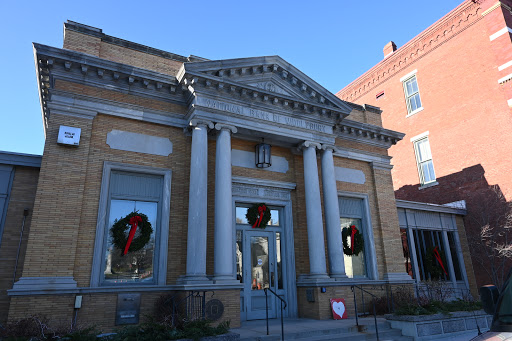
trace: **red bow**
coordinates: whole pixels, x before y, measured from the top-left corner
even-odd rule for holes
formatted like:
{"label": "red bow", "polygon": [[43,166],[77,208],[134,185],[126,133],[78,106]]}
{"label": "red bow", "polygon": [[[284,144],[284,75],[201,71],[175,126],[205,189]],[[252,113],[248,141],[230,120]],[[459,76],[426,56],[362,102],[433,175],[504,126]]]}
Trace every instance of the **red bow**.
{"label": "red bow", "polygon": [[126,255],[133,239],[137,228],[139,223],[143,222],[141,217],[137,215],[130,218],[129,223],[131,226],[131,227],[128,238],[127,243],[124,250],[123,255]]}
{"label": "red bow", "polygon": [[267,209],[265,205],[262,205],[258,207],[258,213],[259,217],[255,222],[252,227],[253,228],[258,227],[259,229],[264,214],[266,210]]}
{"label": "red bow", "polygon": [[436,259],[439,263],[443,270],[446,275],[448,275],[448,273],[446,271],[439,252],[438,249],[438,247],[436,246],[433,251],[434,255]]}
{"label": "red bow", "polygon": [[353,225],[349,228],[351,228],[351,250],[353,254],[354,248],[354,239],[355,235],[358,231],[356,227],[354,226],[356,225]]}

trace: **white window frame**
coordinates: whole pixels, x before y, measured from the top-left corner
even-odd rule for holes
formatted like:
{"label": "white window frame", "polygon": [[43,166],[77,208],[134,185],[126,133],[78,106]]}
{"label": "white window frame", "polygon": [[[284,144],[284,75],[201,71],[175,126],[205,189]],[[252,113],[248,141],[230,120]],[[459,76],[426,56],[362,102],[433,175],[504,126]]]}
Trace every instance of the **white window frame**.
{"label": "white window frame", "polygon": [[[419,181],[421,186],[428,186],[432,185],[437,184],[437,178],[433,162],[433,158],[428,135],[429,135],[429,131],[425,132],[410,139],[413,144],[413,147],[418,171]],[[418,143],[419,143],[425,140],[428,142],[428,146],[430,151],[430,159],[426,160],[420,161],[418,147]],[[429,161],[432,163],[432,168],[434,172],[434,179],[427,182],[424,176],[421,165],[422,164]]]}
{"label": "white window frame", "polygon": [[[91,287],[118,287],[162,286],[166,284],[166,278],[168,251],[169,225],[171,190],[171,180],[172,172],[170,169],[166,169],[121,163],[105,161],[103,168],[97,223],[90,283]],[[107,225],[110,184],[110,180],[112,171],[119,171],[152,175],[159,175],[163,177],[161,206],[159,224],[155,229],[160,234],[157,234],[157,244],[158,252],[155,253],[154,284],[138,283],[129,283],[121,285],[113,285],[103,284],[102,278],[102,269],[107,240],[107,236],[109,232]]]}
{"label": "white window frame", "polygon": [[[422,103],[417,76],[416,78],[417,69],[416,69],[399,79],[402,84],[406,103],[407,113],[406,117],[409,117],[423,110],[423,101]],[[406,82],[407,82],[414,78],[415,79],[418,90],[417,92],[411,95],[409,95],[407,91]],[[420,101],[421,106],[415,110],[411,110],[410,99],[413,95],[418,94]]]}
{"label": "white window frame", "polygon": [[338,203],[340,206],[340,218],[344,218],[341,212],[341,200],[343,197],[348,198],[362,199],[363,217],[357,217],[362,219],[362,225],[363,231],[362,231],[364,242],[364,252],[366,264],[366,278],[370,280],[379,280],[377,259],[375,247],[373,228],[370,211],[369,202],[369,197],[367,194],[354,192],[338,191]]}

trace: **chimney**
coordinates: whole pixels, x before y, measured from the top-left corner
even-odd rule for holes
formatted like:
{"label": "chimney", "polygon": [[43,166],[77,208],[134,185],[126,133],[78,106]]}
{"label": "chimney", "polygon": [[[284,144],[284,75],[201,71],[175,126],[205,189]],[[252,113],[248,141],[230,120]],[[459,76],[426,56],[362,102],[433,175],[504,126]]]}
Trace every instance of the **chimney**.
{"label": "chimney", "polygon": [[392,54],[397,48],[396,44],[392,41],[391,41],[385,45],[383,49],[384,57],[385,58]]}

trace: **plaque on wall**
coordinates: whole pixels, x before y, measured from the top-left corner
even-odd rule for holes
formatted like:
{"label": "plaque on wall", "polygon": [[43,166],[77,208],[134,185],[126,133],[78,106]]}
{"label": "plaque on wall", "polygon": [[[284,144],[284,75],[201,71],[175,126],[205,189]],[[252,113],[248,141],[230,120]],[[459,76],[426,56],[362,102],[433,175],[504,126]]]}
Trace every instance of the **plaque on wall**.
{"label": "plaque on wall", "polygon": [[77,146],[79,145],[81,130],[81,128],[70,127],[66,126],[60,126],[59,131],[57,142],[57,143],[66,145]]}
{"label": "plaque on wall", "polygon": [[139,322],[140,306],[140,294],[118,294],[117,306],[116,315],[116,325],[132,324],[136,324]]}
{"label": "plaque on wall", "polygon": [[222,314],[223,314],[224,308],[223,304],[220,300],[216,299],[212,299],[206,303],[205,309],[206,317],[208,320],[215,321],[221,318]]}

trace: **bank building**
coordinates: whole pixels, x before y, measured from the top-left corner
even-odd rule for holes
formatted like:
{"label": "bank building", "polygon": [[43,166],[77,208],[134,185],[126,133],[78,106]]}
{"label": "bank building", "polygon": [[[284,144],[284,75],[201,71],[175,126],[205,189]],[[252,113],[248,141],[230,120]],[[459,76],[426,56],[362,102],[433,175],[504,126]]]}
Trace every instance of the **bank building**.
{"label": "bank building", "polygon": [[[24,213],[30,222],[23,235],[22,256],[8,272],[15,277],[1,297],[6,319],[15,320],[30,314],[65,320],[72,318],[106,328],[125,323],[133,323],[153,310],[161,295],[187,295],[200,292],[213,319],[231,321],[231,327],[239,326],[242,321],[280,316],[280,297],[288,304],[282,312],[286,317],[331,318],[330,298],[344,298],[348,309],[354,307],[351,286],[414,286],[419,255],[406,256],[393,189],[388,148],[402,139],[404,134],[382,128],[379,107],[349,103],[338,98],[279,56],[210,60],[194,56],[184,57],[107,35],[100,29],[69,21],[64,24],[64,49],[34,43],[34,54],[46,141],[34,191],[33,209]],[[442,226],[437,239],[447,258],[446,281],[475,292],[474,277],[463,232],[461,212],[448,207],[401,202],[401,217],[434,217]],[[4,155],[4,165],[12,161],[11,202],[15,195],[16,179],[29,164],[20,162],[23,156]],[[19,230],[10,230],[8,210],[0,246],[6,248],[9,238],[16,246]],[[403,229],[416,229],[410,222]]]}

